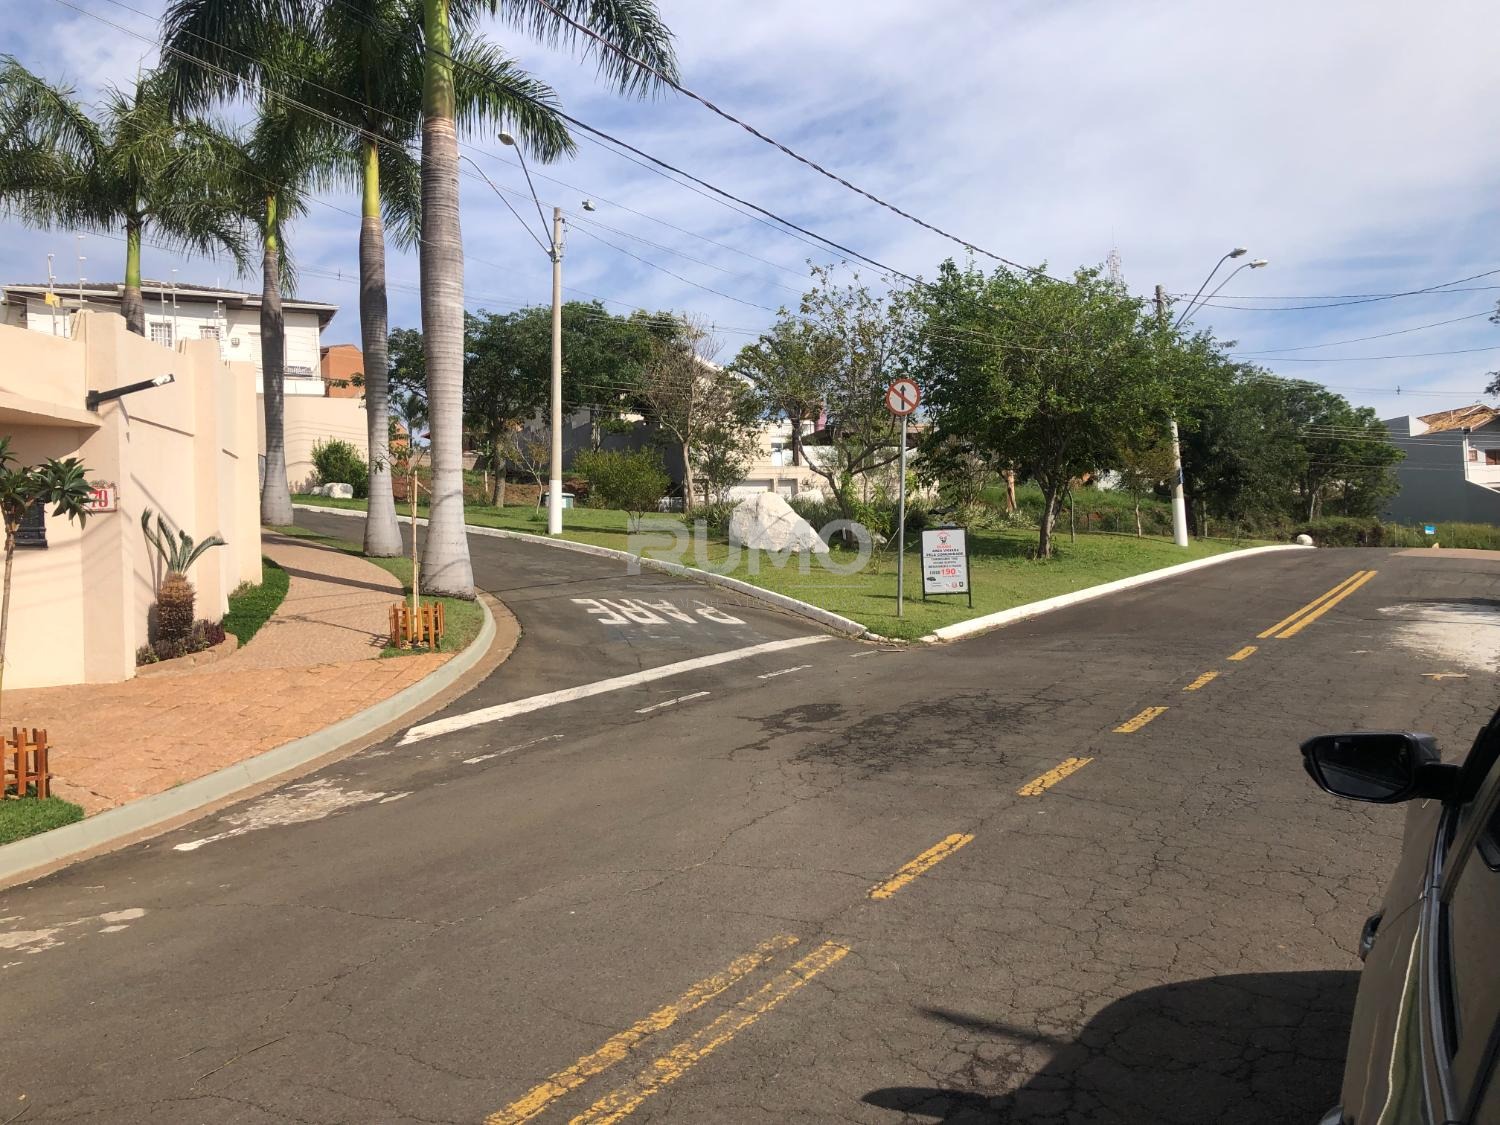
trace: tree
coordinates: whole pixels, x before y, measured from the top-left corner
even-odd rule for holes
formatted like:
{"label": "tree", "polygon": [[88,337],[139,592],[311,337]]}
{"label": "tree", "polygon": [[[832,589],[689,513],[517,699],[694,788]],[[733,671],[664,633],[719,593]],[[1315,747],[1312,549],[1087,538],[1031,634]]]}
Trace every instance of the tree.
{"label": "tree", "polygon": [[1121,486],[1132,497],[1137,537],[1143,534],[1140,505],[1142,495],[1171,480],[1175,469],[1175,460],[1171,444],[1160,436],[1121,449],[1117,468],[1120,476]]}
{"label": "tree", "polygon": [[0,437],[0,516],[4,529],[4,556],[3,591],[0,595],[0,689],[3,683],[14,555],[17,534],[28,511],[33,505],[54,505],[53,515],[77,521],[81,528],[86,522],[91,489],[86,479],[87,471],[77,458],[49,459],[32,466],[19,465],[11,452],[11,437]]}
{"label": "tree", "polygon": [[1069,282],[1003,268],[988,276],[972,266],[961,271],[951,260],[941,266],[937,283],[919,294],[926,318],[918,333],[923,355],[920,377],[932,423],[929,445],[955,439],[997,460],[1027,466],[1043,492],[1044,505],[1039,529],[1038,556],[1052,556],[1052,536],[1062,497],[1074,479],[1118,464],[1120,450],[1158,433],[1189,388],[1181,385],[1156,354],[1167,347],[1144,317],[1141,303],[1095,269],[1080,269]]}
{"label": "tree", "polygon": [[450,9],[456,19],[487,9],[549,41],[577,46],[597,60],[599,72],[624,93],[645,93],[654,88],[657,78],[629,58],[640,59],[656,71],[675,77],[676,65],[669,33],[650,0],[600,4],[592,0],[557,0],[547,5],[520,0],[422,0],[424,64],[421,171],[423,224],[420,250],[421,300],[432,433],[433,496],[430,516],[425,581],[430,592],[472,598],[473,579],[464,524],[462,476],[463,393],[463,255],[459,216],[457,127],[460,110],[455,94],[454,40]]}
{"label": "tree", "polygon": [[803,319],[791,317],[783,308],[771,330],[740,351],[731,368],[751,382],[759,397],[766,417],[772,419],[784,418],[791,426],[792,462],[796,467],[803,463],[802,441],[805,425],[816,422],[823,408],[826,376],[837,360],[831,336]]}
{"label": "tree", "polygon": [[644,449],[631,451],[587,451],[578,453],[573,467],[590,481],[590,501],[596,506],[625,510],[629,515],[629,530],[638,530],[643,512],[655,511],[670,482],[657,451]]}
{"label": "tree", "polygon": [[[388,316],[385,259],[387,226],[402,247],[416,246],[420,213],[420,169],[407,150],[419,135],[426,54],[423,10],[419,0],[335,0],[321,3],[287,0],[174,0],[165,17],[167,41],[174,49],[180,97],[193,104],[231,94],[236,81],[247,80],[316,109],[324,123],[333,123],[347,176],[359,184],[362,210],[359,239],[361,336],[365,360],[370,462],[370,500],[365,529],[365,554],[383,558],[401,554],[387,447],[389,388],[386,381]],[[458,125],[467,129],[510,125],[535,158],[548,161],[574,149],[553,90],[478,37],[466,14],[453,30],[453,101]],[[291,67],[277,63],[281,38],[290,31],[317,43],[318,66]]]}
{"label": "tree", "polygon": [[757,452],[759,441],[756,424],[761,414],[760,404],[750,387],[728,373],[720,373],[714,382],[710,414],[713,420],[701,431],[698,440],[690,450],[694,476],[705,504],[725,502],[734,486],[744,480]]}
{"label": "tree", "polygon": [[50,85],[7,54],[0,57],[0,212],[42,229],[60,226],[108,232],[123,229],[126,253],[121,311],[131,332],[145,335],[145,309],[141,289],[141,252],[146,236],[157,238],[167,249],[211,255],[226,249],[242,269],[249,265],[239,216],[225,204],[222,175],[230,142],[223,129],[208,121],[179,119],[171,112],[169,79],[160,72],[143,73],[130,90],[108,87],[94,117],[73,97],[72,88]]}
{"label": "tree", "polygon": [[537,486],[536,508],[542,508],[545,491],[542,485],[550,470],[550,431],[543,429],[532,430],[518,429],[506,434],[499,447],[499,457],[504,462],[515,463]]}
{"label": "tree", "polygon": [[[262,523],[282,526],[294,522],[285,461],[285,331],[282,297],[295,290],[295,275],[285,242],[289,221],[305,213],[307,189],[325,184],[336,168],[338,154],[327,131],[318,127],[303,111],[267,100],[250,133],[231,161],[228,186],[239,210],[258,232],[262,249],[262,294],[259,312],[265,441],[265,461],[261,495]],[[288,65],[307,65],[310,44],[288,41],[283,56]]]}
{"label": "tree", "polygon": [[[696,497],[695,472],[718,450],[734,458],[736,448],[744,444],[745,432],[755,416],[755,404],[744,381],[711,362],[720,345],[703,321],[686,317],[671,337],[653,341],[651,356],[640,375],[640,396],[648,416],[675,444],[684,462],[684,511],[691,512]],[[720,477],[730,464],[720,457],[713,467]]]}
{"label": "tree", "polygon": [[801,299],[801,319],[812,324],[816,337],[807,347],[818,363],[808,368],[816,373],[818,397],[827,416],[818,452],[807,457],[807,466],[827,482],[845,520],[855,519],[855,481],[894,463],[900,455],[899,424],[886,407],[886,392],[892,380],[910,373],[916,308],[909,293],[901,291],[877,297],[856,277],[850,285],[836,285],[828,268],[813,267],[814,286]]}
{"label": "tree", "polygon": [[500,503],[505,465],[504,449],[508,434],[540,412],[548,400],[550,388],[550,345],[546,366],[528,361],[522,337],[513,329],[520,314],[498,315],[482,311],[476,315],[466,315],[464,398],[466,419],[496,478],[491,503]]}

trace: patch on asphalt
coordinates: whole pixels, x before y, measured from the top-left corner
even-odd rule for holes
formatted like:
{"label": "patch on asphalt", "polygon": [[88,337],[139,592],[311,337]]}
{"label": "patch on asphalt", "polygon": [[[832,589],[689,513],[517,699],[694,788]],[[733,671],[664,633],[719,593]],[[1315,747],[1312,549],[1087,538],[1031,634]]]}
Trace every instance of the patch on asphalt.
{"label": "patch on asphalt", "polygon": [[[1000,743],[1052,710],[1050,704],[1001,702],[989,695],[975,693],[908,705],[893,711],[868,715],[832,731],[800,752],[796,759],[858,769],[869,775],[917,764],[947,764],[990,767],[1004,764],[1007,760]],[[805,714],[813,709],[805,706],[768,716],[762,721],[770,735],[798,734],[805,730],[820,731],[813,723],[829,723],[844,717],[838,707],[813,719]]]}
{"label": "patch on asphalt", "polygon": [[1379,612],[1393,621],[1392,637],[1397,644],[1429,660],[1492,672],[1500,670],[1500,602],[1482,599],[1468,599],[1449,601],[1422,601],[1381,608]]}
{"label": "patch on asphalt", "polygon": [[[63,922],[53,926],[24,930],[0,931],[0,953],[36,954],[64,944],[70,930],[95,923],[106,923],[96,931],[102,933],[114,933],[127,929],[129,923],[145,916],[146,912],[143,908],[127,908]],[[18,961],[0,962],[0,969],[7,969],[22,963]],[[18,915],[1,919],[0,922],[20,921]]]}
{"label": "patch on asphalt", "polygon": [[374,802],[388,803],[410,794],[379,791],[345,790],[324,779],[290,786],[255,803],[243,810],[226,814],[220,819],[229,828],[215,834],[175,845],[175,851],[193,851],[206,845],[258,830],[319,820],[343,809]]}

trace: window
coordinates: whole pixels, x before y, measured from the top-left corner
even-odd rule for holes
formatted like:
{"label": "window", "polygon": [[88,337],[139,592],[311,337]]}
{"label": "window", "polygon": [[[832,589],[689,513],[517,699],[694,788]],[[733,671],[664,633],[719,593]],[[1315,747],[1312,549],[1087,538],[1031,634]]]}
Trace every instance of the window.
{"label": "window", "polygon": [[1500,449],[1488,449],[1483,451],[1485,458],[1486,465],[1500,465]]}
{"label": "window", "polygon": [[170,349],[173,345],[173,335],[171,321],[158,321],[150,324],[150,338],[153,343]]}
{"label": "window", "polygon": [[199,334],[200,339],[211,339],[216,340],[220,339],[220,328],[216,325],[205,325],[200,327]]}
{"label": "window", "polygon": [[17,547],[40,548],[47,548],[45,517],[45,508],[41,502],[36,502],[29,507],[23,517],[16,534],[15,544]]}

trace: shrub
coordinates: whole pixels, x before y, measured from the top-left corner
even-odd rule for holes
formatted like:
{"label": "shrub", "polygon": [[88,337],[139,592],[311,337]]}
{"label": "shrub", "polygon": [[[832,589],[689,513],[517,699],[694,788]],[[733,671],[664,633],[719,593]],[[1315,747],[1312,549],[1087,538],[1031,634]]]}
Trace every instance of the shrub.
{"label": "shrub", "polygon": [[724,501],[699,505],[693,514],[694,518],[703,520],[709,535],[715,538],[727,538],[730,519],[738,503],[731,501]]}
{"label": "shrub", "polygon": [[226,633],[222,624],[205,620],[199,620],[192,625],[188,641],[188,652],[199,652],[211,648],[224,641]]}
{"label": "shrub", "polygon": [[1306,534],[1320,547],[1383,546],[1392,545],[1392,539],[1397,538],[1394,527],[1382,524],[1376,519],[1346,517],[1326,517],[1321,519],[1300,523],[1291,530],[1291,535]]}
{"label": "shrub", "polygon": [[320,484],[345,483],[352,485],[356,499],[368,496],[368,465],[355,446],[340,439],[324,439],[315,444],[311,452],[312,461]]}
{"label": "shrub", "polygon": [[574,468],[588,478],[590,485],[589,503],[591,507],[621,509],[633,514],[638,522],[640,513],[656,510],[671,481],[657,453],[650,450],[633,451],[587,451],[579,453],[574,460]]}
{"label": "shrub", "polygon": [[136,667],[157,663],[159,660],[152,646],[148,644],[140,646],[136,651],[135,658]]}
{"label": "shrub", "polygon": [[164,661],[178,658],[187,654],[189,650],[187,641],[178,639],[164,639],[157,641],[151,646],[158,661]]}

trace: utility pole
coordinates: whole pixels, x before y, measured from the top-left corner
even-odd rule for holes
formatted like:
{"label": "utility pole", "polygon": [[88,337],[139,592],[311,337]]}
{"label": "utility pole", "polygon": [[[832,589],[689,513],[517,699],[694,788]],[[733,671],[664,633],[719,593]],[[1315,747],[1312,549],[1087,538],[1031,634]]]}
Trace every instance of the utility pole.
{"label": "utility pole", "polygon": [[552,280],[551,419],[551,448],[548,511],[548,534],[555,536],[562,534],[563,485],[562,481],[562,300],[563,211],[554,205],[552,241],[550,252],[553,267]]}
{"label": "utility pole", "polygon": [[[1170,432],[1173,460],[1172,501],[1173,529],[1174,545],[1184,548],[1188,547],[1188,535],[1183,478],[1183,471],[1178,423],[1174,412],[1170,420]],[[1159,323],[1164,327],[1166,323],[1166,297],[1164,287],[1159,284],[1155,288],[1155,305]]]}

